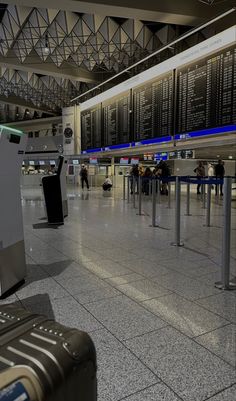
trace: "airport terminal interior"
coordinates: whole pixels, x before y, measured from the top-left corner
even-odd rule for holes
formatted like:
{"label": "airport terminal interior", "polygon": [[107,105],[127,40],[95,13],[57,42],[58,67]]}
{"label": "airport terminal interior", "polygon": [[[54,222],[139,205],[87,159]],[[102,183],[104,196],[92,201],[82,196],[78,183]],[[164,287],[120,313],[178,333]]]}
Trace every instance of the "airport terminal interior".
{"label": "airport terminal interior", "polygon": [[13,0],[13,4],[0,2],[0,401],[236,401],[236,0],[168,0],[164,2],[148,0],[77,0]]}

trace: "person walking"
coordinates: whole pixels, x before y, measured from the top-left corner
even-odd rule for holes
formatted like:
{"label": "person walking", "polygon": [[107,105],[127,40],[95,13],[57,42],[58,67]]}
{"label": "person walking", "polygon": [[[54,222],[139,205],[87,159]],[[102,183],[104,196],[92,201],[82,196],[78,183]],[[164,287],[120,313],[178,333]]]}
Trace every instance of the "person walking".
{"label": "person walking", "polygon": [[86,185],[88,190],[89,190],[88,177],[88,171],[85,165],[83,164],[82,163],[80,174],[81,180],[81,185],[83,190],[84,188],[84,182]]}
{"label": "person walking", "polygon": [[[225,171],[224,165],[222,160],[218,160],[218,164],[215,165],[215,173],[216,179],[224,179]],[[219,185],[217,183],[215,186],[215,194],[217,197],[218,193],[218,189]],[[223,184],[220,184],[220,195],[223,196]]]}
{"label": "person walking", "polygon": [[[196,174],[198,179],[200,179],[204,177],[205,177],[205,169],[202,161],[200,161],[199,160],[198,165],[194,170],[194,171]],[[197,194],[201,194],[200,190],[201,188],[201,184],[198,184],[197,187]]]}

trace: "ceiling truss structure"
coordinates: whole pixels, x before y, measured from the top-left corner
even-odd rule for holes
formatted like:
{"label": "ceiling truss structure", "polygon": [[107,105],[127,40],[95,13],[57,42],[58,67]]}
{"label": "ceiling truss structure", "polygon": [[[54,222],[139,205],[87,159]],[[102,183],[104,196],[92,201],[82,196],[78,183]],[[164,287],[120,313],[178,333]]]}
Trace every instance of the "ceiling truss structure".
{"label": "ceiling truss structure", "polygon": [[[43,109],[60,114],[61,108],[70,105],[70,100],[89,89],[109,76],[113,75],[149,54],[175,38],[178,33],[178,26],[146,22],[136,20],[88,14],[81,14],[68,11],[25,7],[8,5],[3,14],[0,25],[0,98],[9,103],[11,98],[18,98],[27,107]],[[80,71],[71,79],[55,75],[59,71]],[[41,74],[32,73],[33,66],[44,65],[45,72]],[[97,79],[80,78],[81,70]]]}

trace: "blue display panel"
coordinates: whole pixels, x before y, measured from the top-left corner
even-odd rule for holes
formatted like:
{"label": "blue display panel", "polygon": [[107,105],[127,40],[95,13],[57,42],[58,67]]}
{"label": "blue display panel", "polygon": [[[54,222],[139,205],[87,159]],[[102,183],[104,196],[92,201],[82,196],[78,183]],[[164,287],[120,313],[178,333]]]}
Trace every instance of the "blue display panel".
{"label": "blue display panel", "polygon": [[236,132],[236,124],[232,124],[234,125],[230,125],[221,127],[216,127],[203,130],[195,131],[182,134],[178,134],[174,136],[174,139],[177,140],[184,140],[188,139],[201,137],[206,136],[215,135],[225,133]]}

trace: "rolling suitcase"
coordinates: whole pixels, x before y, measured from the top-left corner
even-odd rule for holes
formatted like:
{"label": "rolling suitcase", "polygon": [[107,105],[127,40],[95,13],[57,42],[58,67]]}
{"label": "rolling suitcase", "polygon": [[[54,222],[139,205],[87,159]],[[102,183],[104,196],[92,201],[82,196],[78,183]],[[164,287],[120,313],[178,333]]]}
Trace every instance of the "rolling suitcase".
{"label": "rolling suitcase", "polygon": [[40,315],[35,315],[13,305],[4,305],[0,307],[0,383],[1,381],[1,375],[6,374],[6,369],[19,367],[28,368],[32,371],[40,386],[40,390],[42,395],[42,401],[97,401],[96,354],[94,345],[88,334],[76,329],[71,329],[61,325]]}

